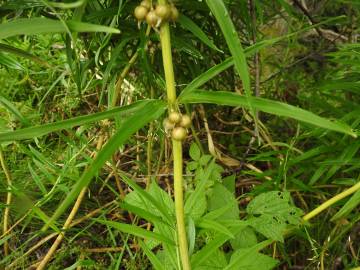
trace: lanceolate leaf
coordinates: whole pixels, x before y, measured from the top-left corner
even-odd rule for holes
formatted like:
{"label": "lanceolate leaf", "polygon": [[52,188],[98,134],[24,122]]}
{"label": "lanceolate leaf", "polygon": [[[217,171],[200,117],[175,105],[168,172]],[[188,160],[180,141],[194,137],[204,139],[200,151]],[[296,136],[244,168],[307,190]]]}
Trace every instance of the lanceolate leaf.
{"label": "lanceolate leaf", "polygon": [[244,89],[247,96],[251,96],[250,82],[250,78],[249,71],[247,65],[245,54],[235,28],[231,20],[228,12],[222,0],[206,0],[207,4],[211,10],[215,17],[221,29],[233,58],[236,69],[243,83]]}
{"label": "lanceolate leaf", "polygon": [[86,187],[94,176],[95,176],[105,163],[118,148],[120,146],[133,134],[138,130],[151,121],[156,119],[165,111],[165,106],[163,102],[158,102],[154,101],[154,102],[147,104],[124,121],[122,125],[99,152],[94,160],[88,167],[62,203],[57,209],[51,218],[49,223],[45,225],[44,230],[61,215],[75,199],[80,192],[82,188]]}
{"label": "lanceolate leaf", "polygon": [[207,36],[202,30],[202,29],[195,24],[191,19],[184,15],[180,15],[178,22],[186,29],[190,31],[191,32],[205,44],[209,47],[220,52],[222,52],[221,50],[217,48],[214,44]]}
{"label": "lanceolate leaf", "polygon": [[205,91],[197,90],[185,94],[181,97],[180,101],[184,103],[211,103],[220,105],[237,106],[249,108],[249,102],[253,108],[268,113],[291,118],[330,130],[331,130],[347,134],[357,138],[357,134],[353,131],[351,127],[343,123],[336,121],[331,121],[321,117],[309,111],[287,104],[280,102],[262,98],[251,97],[247,98],[234,93],[221,91],[213,92],[215,91]]}
{"label": "lanceolate leaf", "polygon": [[[18,109],[12,103],[2,96],[0,94],[0,106],[2,106],[4,107],[10,112],[25,126],[30,125],[30,121],[22,115]],[[1,139],[0,141],[1,143]]]}
{"label": "lanceolate leaf", "polygon": [[28,52],[23,50],[6,44],[1,44],[0,42],[0,51],[6,52],[20,57],[26,58],[39,64],[47,67],[51,67],[50,66],[47,62],[32,54]]}
{"label": "lanceolate leaf", "polygon": [[141,228],[135,225],[126,224],[117,222],[95,219],[97,222],[114,228],[120,231],[140,237],[147,239],[151,239],[159,241],[165,243],[174,245],[174,242],[166,237],[160,234],[150,231]]}
{"label": "lanceolate leaf", "polygon": [[[28,19],[17,19],[7,23],[1,24],[0,31],[0,39],[3,39],[18,35],[29,35],[51,33],[56,33],[67,32],[67,29],[63,22],[46,18],[30,18]],[[67,21],[66,24],[70,30],[77,32],[100,32],[117,33],[121,32],[117,29],[105,26],[73,21]]]}
{"label": "lanceolate leaf", "polygon": [[[26,128],[10,132],[0,132],[0,142],[22,140],[27,139],[31,139],[37,137],[56,131],[86,124],[98,121],[105,119],[113,118],[116,116],[122,116],[130,114],[135,112],[141,109],[148,104],[157,103],[156,101],[143,100],[145,101],[140,101],[127,106],[119,107],[103,112],[82,116],[77,117],[62,121]],[[2,98],[0,95],[0,103],[2,103]],[[20,115],[16,116],[20,118]]]}

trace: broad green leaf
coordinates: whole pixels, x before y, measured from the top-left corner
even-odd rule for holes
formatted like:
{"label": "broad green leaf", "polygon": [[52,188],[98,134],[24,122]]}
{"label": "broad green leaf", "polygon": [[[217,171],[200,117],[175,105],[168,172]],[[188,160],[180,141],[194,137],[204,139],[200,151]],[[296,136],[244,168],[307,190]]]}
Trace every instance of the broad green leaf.
{"label": "broad green leaf", "polygon": [[201,228],[209,230],[213,230],[227,235],[231,238],[235,238],[235,237],[232,233],[232,232],[219,222],[209,219],[202,218],[197,222],[196,226]]}
{"label": "broad green leaf", "polygon": [[[0,39],[3,39],[19,35],[30,35],[50,33],[63,33],[67,32],[67,28],[61,21],[37,17],[39,18],[18,19],[5,23],[1,24],[0,31]],[[117,33],[121,32],[117,29],[105,26],[86,23],[74,21],[67,21],[66,24],[68,28],[72,31],[79,32],[100,32]]]}
{"label": "broad green leaf", "polygon": [[248,205],[246,209],[247,213],[253,215],[269,215],[273,217],[282,222],[286,222],[289,224],[298,225],[301,220],[302,210],[292,205],[290,193],[289,192],[273,191],[269,191],[261,194],[255,197]]}
{"label": "broad green leaf", "polygon": [[227,258],[223,250],[217,249],[212,253],[211,257],[207,258],[201,265],[197,266],[194,270],[220,270],[225,268],[228,264]]}
{"label": "broad green leaf", "polygon": [[[157,103],[156,101],[150,101],[147,100],[143,101],[139,101],[127,106],[119,107],[103,112],[87,115],[76,117],[66,120],[27,128],[9,132],[0,132],[0,142],[9,141],[14,141],[18,140],[31,139],[37,137],[56,131],[86,124],[99,121],[104,119],[113,118],[116,116],[124,116],[135,112],[141,109],[148,104]],[[1,95],[0,97],[0,103],[1,101]]]}
{"label": "broad green leaf", "polygon": [[154,240],[173,245],[175,244],[172,240],[167,238],[160,234],[144,229],[141,228],[135,225],[126,224],[112,221],[103,220],[97,219],[93,219],[95,220],[99,223],[112,227],[120,231],[140,237],[146,239],[150,239]]}
{"label": "broad green leaf", "polygon": [[257,237],[254,230],[250,227],[245,227],[245,228],[236,235],[235,234],[235,239],[231,239],[230,242],[231,245],[234,250],[240,249],[243,248],[248,248],[257,244]]}
{"label": "broad green leaf", "polygon": [[222,208],[226,206],[231,205],[232,207],[226,212],[219,217],[218,216],[218,220],[227,219],[238,219],[239,217],[239,213],[238,204],[233,193],[230,192],[226,187],[219,183],[217,183],[213,188],[212,193],[209,198],[208,203],[208,207],[209,211],[213,211],[217,209]]}
{"label": "broad green leaf", "polygon": [[4,97],[0,95],[0,106],[2,106],[4,107],[16,117],[22,124],[26,126],[30,125],[30,121],[24,117],[16,107],[9,101]]}
{"label": "broad green leaf", "polygon": [[87,186],[93,177],[97,174],[104,164],[121,145],[124,144],[127,139],[138,130],[151,121],[156,119],[163,114],[165,107],[164,102],[152,102],[147,104],[142,108],[127,118],[122,125],[98,153],[94,160],[86,169],[81,177],[61,204],[56,210],[49,222],[43,229],[45,229],[61,215],[76,198],[82,189]]}
{"label": "broad green leaf", "polygon": [[138,242],[140,246],[148,258],[155,269],[156,270],[166,270],[164,266],[158,258],[147,246],[143,241],[139,240]]}
{"label": "broad green leaf", "polygon": [[345,204],[331,219],[333,221],[337,219],[341,218],[347,215],[356,207],[360,204],[360,190],[359,190],[354,194],[352,196]]}
{"label": "broad green leaf", "polygon": [[282,235],[288,224],[296,225],[300,224],[301,220],[302,210],[292,205],[290,194],[289,192],[272,191],[263,193],[254,198],[248,205],[246,210],[249,215],[255,216],[247,221],[253,228],[267,237],[277,241],[283,242],[283,237]]}
{"label": "broad green leaf", "polygon": [[309,111],[287,104],[280,102],[262,98],[252,97],[247,98],[243,96],[234,93],[222,91],[209,91],[197,90],[195,91],[189,92],[181,97],[180,101],[184,103],[212,103],[220,105],[237,106],[249,108],[248,103],[251,103],[252,107],[257,110],[272,114],[292,118],[307,123],[327,129],[347,134],[357,138],[357,134],[353,131],[351,127],[343,123],[336,121],[332,121],[319,116]]}
{"label": "broad green leaf", "polygon": [[181,14],[178,19],[178,21],[184,28],[188,30],[192,33],[198,38],[205,44],[209,47],[217,51],[222,52],[221,50],[217,48],[214,44],[207,36],[202,30],[202,29],[195,24],[191,19],[186,16],[182,14]]}
{"label": "broad green leaf", "polygon": [[269,270],[274,268],[278,263],[278,261],[266,255],[257,252],[258,244],[253,247],[244,249],[240,249],[234,252],[231,257],[229,265],[223,270],[236,270],[240,269],[253,270]]}

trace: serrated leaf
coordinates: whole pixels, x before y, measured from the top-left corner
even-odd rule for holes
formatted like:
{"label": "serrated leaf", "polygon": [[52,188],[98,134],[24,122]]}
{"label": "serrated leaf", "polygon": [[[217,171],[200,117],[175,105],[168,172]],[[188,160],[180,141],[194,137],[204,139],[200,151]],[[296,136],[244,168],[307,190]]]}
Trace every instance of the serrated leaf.
{"label": "serrated leaf", "polygon": [[272,217],[275,217],[278,221],[295,225],[299,224],[301,220],[302,210],[296,207],[291,204],[290,192],[272,191],[263,193],[254,198],[248,205],[246,210],[248,214],[257,215],[268,215]]}
{"label": "serrated leaf", "polygon": [[281,222],[280,222],[273,217],[269,215],[263,215],[257,218],[250,218],[248,221],[250,226],[252,226],[255,230],[263,235],[268,238],[277,241],[284,242],[283,234],[286,228],[286,224]]}

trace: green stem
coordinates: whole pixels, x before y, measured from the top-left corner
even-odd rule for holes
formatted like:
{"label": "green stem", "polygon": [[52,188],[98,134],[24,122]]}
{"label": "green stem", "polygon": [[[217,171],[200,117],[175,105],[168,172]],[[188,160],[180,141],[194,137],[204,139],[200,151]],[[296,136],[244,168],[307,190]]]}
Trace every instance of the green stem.
{"label": "green stem", "polygon": [[309,213],[304,216],[302,220],[307,221],[318,215],[320,213],[335,203],[344,198],[354,193],[358,190],[360,189],[360,182],[350,188],[338,194],[325,202],[313,210]]}
{"label": "green stem", "polygon": [[[183,172],[182,149],[182,142],[173,140],[172,139],[174,163],[174,190],[175,206],[178,240],[179,250],[182,267],[185,270],[189,270],[191,269],[188,251],[187,237],[184,214],[183,185]],[[164,71],[165,75],[167,96],[168,105],[170,111],[176,109],[176,94],[174,74],[173,63],[171,49],[171,41],[169,24],[166,22],[161,25],[160,32],[160,38],[162,51]],[[158,0],[158,4],[167,4],[167,0]]]}
{"label": "green stem", "polygon": [[174,74],[173,68],[173,64],[171,50],[170,31],[168,23],[165,23],[161,26],[160,31],[160,36],[162,49],[162,53],[164,69],[166,83],[167,97],[169,106],[172,108],[175,106],[176,100],[176,94]]}
{"label": "green stem", "polygon": [[183,182],[182,167],[183,163],[182,156],[182,144],[180,141],[172,140],[173,147],[174,169],[174,189],[175,205],[177,226],[178,236],[178,241],[180,254],[182,265],[184,270],[188,270],[191,269],[190,264],[188,251],[187,236],[185,226],[184,209],[183,192],[183,188],[182,186]]}

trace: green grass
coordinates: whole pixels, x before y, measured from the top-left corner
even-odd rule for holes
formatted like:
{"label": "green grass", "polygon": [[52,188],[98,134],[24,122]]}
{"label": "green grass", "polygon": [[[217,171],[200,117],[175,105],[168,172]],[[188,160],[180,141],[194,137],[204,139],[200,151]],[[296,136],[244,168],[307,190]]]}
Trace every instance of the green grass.
{"label": "green grass", "polygon": [[[359,30],[359,6],[357,1],[280,1],[253,1],[255,9],[245,1],[174,1],[181,14],[178,22],[169,23],[172,49],[172,62],[160,47],[159,29],[147,29],[146,23],[138,24],[132,14],[137,1],[89,1],[3,1],[0,5],[1,20],[0,37],[0,148],[3,158],[0,170],[0,224],[4,224],[8,212],[8,234],[0,233],[0,268],[27,269],[42,262],[61,230],[66,231],[44,269],[182,269],[178,245],[179,240],[174,195],[173,156],[177,161],[176,180],[182,167],[184,175],[184,204],[187,245],[192,269],[353,269],[360,266],[359,209],[359,111],[359,45],[355,38]],[[163,128],[168,98],[170,81],[164,73],[163,59],[167,73],[169,63],[174,65],[176,100],[168,106],[192,116],[192,126],[182,146],[183,163],[179,162],[179,143],[173,154],[170,133]],[[65,225],[71,210],[75,215],[69,224]],[[13,195],[10,205],[5,204],[9,194]],[[322,208],[317,207],[326,202],[334,202]],[[305,14],[301,2],[308,3]]]}

